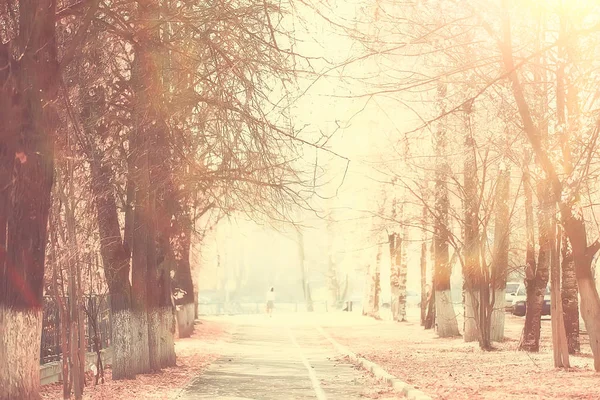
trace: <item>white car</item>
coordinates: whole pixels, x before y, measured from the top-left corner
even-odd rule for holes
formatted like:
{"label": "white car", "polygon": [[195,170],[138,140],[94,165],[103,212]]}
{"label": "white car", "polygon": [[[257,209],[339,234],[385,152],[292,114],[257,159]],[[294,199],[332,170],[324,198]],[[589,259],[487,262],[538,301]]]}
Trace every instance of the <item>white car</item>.
{"label": "white car", "polygon": [[519,288],[522,283],[520,282],[507,282],[506,286],[505,297],[505,310],[508,311],[512,312],[513,308],[513,303],[516,295]]}
{"label": "white car", "polygon": [[[526,315],[526,300],[527,298],[525,285],[522,283],[519,287],[516,294],[513,296],[512,309],[512,314],[521,317]],[[551,286],[547,285],[546,290],[544,297],[544,301],[542,305],[542,315],[547,316],[551,315],[551,300],[550,287]]]}

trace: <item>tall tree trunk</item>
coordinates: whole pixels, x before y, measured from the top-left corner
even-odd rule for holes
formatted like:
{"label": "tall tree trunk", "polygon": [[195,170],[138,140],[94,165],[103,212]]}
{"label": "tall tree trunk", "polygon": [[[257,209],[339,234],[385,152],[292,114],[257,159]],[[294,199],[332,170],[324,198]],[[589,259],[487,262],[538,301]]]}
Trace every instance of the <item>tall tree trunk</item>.
{"label": "tall tree trunk", "polygon": [[427,312],[427,303],[428,299],[426,279],[427,259],[426,252],[427,254],[427,245],[425,241],[421,245],[420,270],[421,275],[420,278],[421,295],[420,298],[420,317],[421,325],[424,326]]}
{"label": "tall tree trunk", "polygon": [[379,319],[379,314],[381,299],[381,266],[382,250],[382,246],[378,245],[375,263],[374,266],[374,272],[372,278],[372,289],[373,293],[372,297],[373,301],[372,306],[372,316]]}
{"label": "tall tree trunk", "polygon": [[[132,319],[131,287],[129,275],[130,271],[130,256],[126,245],[122,239],[114,191],[110,181],[111,172],[107,166],[101,165],[100,161],[92,159],[90,166],[92,177],[92,189],[96,206],[97,218],[100,240],[100,251],[103,263],[106,281],[109,289],[111,314],[112,318],[111,341],[113,345],[112,364],[112,378],[116,380],[135,378],[135,373],[132,356],[134,344],[131,325]],[[125,214],[132,213],[131,208]],[[125,215],[126,220],[132,217]]]}
{"label": "tall tree trunk", "polygon": [[[447,181],[448,166],[445,158],[446,146],[446,132],[445,121],[440,121],[435,137],[436,166],[435,181],[434,236],[434,257],[435,261],[434,268],[434,283],[437,333],[441,337],[451,337],[459,335],[457,320],[452,300],[450,283],[451,269],[448,248],[449,238],[448,215],[449,203]],[[446,93],[446,84],[440,83],[438,87],[438,100],[441,105],[440,115],[445,112],[444,104]]]}
{"label": "tall tree trunk", "polygon": [[435,274],[432,280],[432,287],[429,292],[428,296],[427,307],[427,313],[425,319],[424,325],[424,329],[433,329],[435,326],[436,315],[436,311],[435,290],[432,289],[435,287]]}
{"label": "tall tree trunk", "polygon": [[[73,168],[72,159],[66,161],[66,183],[61,178],[61,174],[57,174],[57,192],[61,199],[64,210],[64,217],[66,225],[66,236],[68,275],[69,298],[70,306],[70,346],[69,358],[71,365],[70,374],[73,385],[73,390],[76,400],[82,399],[85,382],[85,333],[83,309],[83,291],[81,285],[81,272],[79,248],[77,239],[74,197],[75,193]],[[59,219],[58,229],[64,229]],[[68,139],[69,151],[71,146]]]}
{"label": "tall tree trunk", "polygon": [[193,294],[194,290],[191,272],[190,257],[192,226],[189,213],[183,212],[176,220],[174,230],[176,246],[176,267],[174,279],[174,289],[178,289],[184,293],[182,298],[175,300],[178,307],[177,314],[177,322],[179,337],[188,337],[192,335],[194,327],[194,296]]}
{"label": "tall tree trunk", "polygon": [[537,263],[533,271],[528,268],[526,270],[525,282],[527,294],[526,305],[526,315],[522,338],[520,345],[521,350],[536,352],[539,351],[539,345],[541,326],[541,319],[542,311],[549,275],[549,268],[554,235],[552,231],[552,221],[554,217],[554,204],[551,198],[550,188],[546,179],[538,181],[538,188],[539,210],[538,216],[539,242],[539,251]]}
{"label": "tall tree trunk", "polygon": [[491,340],[499,342],[504,341],[505,299],[506,283],[508,270],[510,211],[508,201],[509,201],[510,179],[510,170],[505,162],[502,162],[499,170],[499,174],[496,189],[495,212],[494,241],[492,267],[492,279],[491,284],[494,291],[494,297],[491,327]]}
{"label": "tall tree trunk", "polygon": [[73,384],[73,391],[76,399],[82,399],[84,382],[83,381],[84,376],[80,372],[82,360],[79,357],[79,315],[78,311],[79,299],[77,295],[76,278],[75,266],[73,260],[68,260],[68,285],[70,313],[69,341],[70,345],[69,353],[70,357],[70,374]]}
{"label": "tall tree trunk", "polygon": [[[567,22],[564,17],[560,15],[559,44],[558,49],[559,57],[556,75],[557,83],[556,95],[558,131],[563,158],[563,165],[565,173],[568,177],[573,173],[572,158],[569,144],[571,132],[577,132],[579,128],[578,120],[579,116],[578,93],[577,87],[569,82],[565,72],[567,62],[572,62],[573,43],[571,38],[567,34]],[[579,330],[579,304],[577,283],[571,246],[567,236],[563,235],[561,245],[562,263],[561,261],[562,273],[561,288],[562,306],[564,314],[564,321],[569,353],[573,354],[580,351]],[[567,109],[569,118],[568,123],[565,114],[565,108]]]}
{"label": "tall tree trunk", "polygon": [[132,78],[134,129],[131,145],[134,168],[135,188],[134,232],[132,254],[133,298],[136,326],[135,338],[138,342],[138,372],[147,372],[160,369],[160,330],[158,280],[158,272],[156,260],[156,214],[155,209],[156,191],[153,166],[157,163],[156,145],[160,130],[165,130],[162,100],[162,81],[159,69],[160,43],[159,26],[159,5],[157,1],[138,2],[138,22],[134,47],[135,57],[132,67]]}
{"label": "tall tree trunk", "polygon": [[479,261],[479,211],[477,165],[476,156],[476,144],[471,130],[470,113],[470,107],[464,114],[464,149],[465,153],[464,168],[464,262],[463,270],[464,282],[464,339],[466,343],[478,340],[480,336],[478,327],[480,299],[479,289],[482,279],[481,267]]}
{"label": "tall tree trunk", "polygon": [[562,268],[561,293],[565,327],[568,345],[569,354],[577,354],[580,350],[580,339],[579,335],[580,331],[578,290],[573,258],[571,247],[567,237],[563,235],[561,248],[562,260],[561,266]]}
{"label": "tall tree trunk", "polygon": [[[2,125],[0,132],[0,219],[0,302],[0,327],[10,327],[3,331],[0,349],[0,399],[38,399],[40,381],[39,366],[41,335],[43,282],[48,219],[53,173],[53,140],[58,123],[54,103],[57,93],[59,80],[55,34],[55,0],[50,0],[19,0],[18,37],[11,43],[0,43],[0,110]],[[19,60],[12,60],[14,54]]]}
{"label": "tall tree trunk", "polygon": [[400,258],[399,285],[399,311],[400,321],[406,321],[406,311],[407,289],[407,274],[408,270],[407,257],[407,243],[409,242],[408,235],[408,226],[403,224],[402,233],[402,238],[400,248],[401,255]]}
{"label": "tall tree trunk", "polygon": [[392,232],[388,237],[391,265],[390,283],[391,295],[391,305],[392,319],[395,321],[400,321],[400,279],[402,240],[398,233]]}
{"label": "tall tree trunk", "polygon": [[570,368],[569,354],[562,306],[560,284],[560,261],[561,233],[559,228],[557,232],[557,227],[555,222],[553,222],[552,230],[554,239],[553,247],[551,255],[551,318],[554,362],[554,366],[558,368]]}
{"label": "tall tree trunk", "polygon": [[[60,332],[60,344],[62,352],[61,363],[61,371],[63,379],[63,400],[70,400],[71,389],[69,385],[69,367],[68,362],[69,356],[67,326],[69,326],[67,308],[65,303],[64,286],[62,291],[59,291],[58,281],[59,283],[58,272],[61,266],[57,259],[57,240],[55,230],[50,230],[50,241],[51,245],[49,257],[53,266],[52,271],[52,290],[59,314]],[[52,221],[58,211],[53,210],[50,219]]]}
{"label": "tall tree trunk", "polygon": [[[156,262],[158,270],[157,287],[155,292],[157,296],[158,308],[159,362],[160,367],[174,366],[176,359],[174,344],[174,337],[175,331],[174,326],[175,310],[172,298],[171,272],[176,270],[175,256],[171,245],[173,232],[171,220],[176,209],[175,205],[176,201],[174,188],[171,183],[170,176],[165,176],[171,172],[163,166],[154,165],[158,183],[156,204],[157,228]],[[157,144],[156,148],[164,150],[167,146],[163,142],[163,146]],[[166,142],[164,134],[160,139]],[[195,292],[193,301],[197,303]]]}
{"label": "tall tree trunk", "polygon": [[[422,208],[422,237],[420,261],[420,270],[421,302],[420,306],[421,316],[421,325],[425,327],[425,322],[427,314],[428,293],[427,292],[427,233],[426,229],[427,223],[427,206],[425,200]],[[423,198],[425,199],[425,190],[423,190]]]}

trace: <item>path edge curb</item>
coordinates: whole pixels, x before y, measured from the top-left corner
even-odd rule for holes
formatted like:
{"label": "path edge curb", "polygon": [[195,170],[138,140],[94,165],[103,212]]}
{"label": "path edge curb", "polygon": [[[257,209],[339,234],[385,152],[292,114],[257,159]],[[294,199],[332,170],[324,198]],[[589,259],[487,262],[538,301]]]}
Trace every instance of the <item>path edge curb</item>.
{"label": "path edge curb", "polygon": [[319,326],[316,326],[317,330],[342,354],[348,357],[363,368],[371,373],[378,378],[388,383],[396,392],[401,393],[410,400],[434,400],[422,391],[417,389],[388,372],[379,365],[363,357],[357,355],[346,347],[340,344]]}
{"label": "path edge curb", "polygon": [[[193,383],[203,375],[206,370],[205,370],[196,375],[189,378],[185,383],[179,390],[173,398],[175,400],[180,399],[183,394],[191,387]],[[235,327],[230,333],[231,337],[229,339],[238,331],[239,327],[235,325]],[[212,361],[207,365],[207,370],[213,363],[213,362],[219,359],[221,355],[219,355]],[[193,335],[195,328],[196,321],[202,321],[201,317],[194,320],[194,330],[191,335]],[[224,341],[228,342],[229,340]]]}

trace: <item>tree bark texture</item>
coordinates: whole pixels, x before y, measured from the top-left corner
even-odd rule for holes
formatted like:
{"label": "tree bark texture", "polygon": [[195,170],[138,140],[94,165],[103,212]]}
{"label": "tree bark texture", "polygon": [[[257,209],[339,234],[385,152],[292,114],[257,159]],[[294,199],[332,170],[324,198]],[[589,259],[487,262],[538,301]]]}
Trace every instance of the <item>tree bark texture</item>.
{"label": "tree bark texture", "polygon": [[[446,128],[442,120],[438,125],[435,136],[435,149],[436,155],[434,225],[434,282],[437,332],[440,337],[451,337],[459,335],[458,326],[450,289],[451,265],[449,261],[448,247],[450,236],[448,229],[448,217],[449,203],[447,183],[448,166],[446,159]],[[443,113],[445,109],[443,105],[446,94],[446,85],[441,82],[438,86],[438,101],[441,105],[439,110]]]}
{"label": "tree bark texture", "polygon": [[575,271],[573,258],[570,244],[567,237],[563,235],[561,249],[562,259],[561,268],[562,266],[561,293],[565,327],[568,344],[568,349],[570,354],[577,354],[580,350],[579,304],[577,282]]}
{"label": "tree bark texture", "polygon": [[560,283],[560,263],[561,233],[559,228],[557,232],[556,223],[553,223],[553,245],[551,255],[551,317],[552,331],[554,366],[557,368],[570,368],[569,352],[564,320],[564,316],[562,307]]}
{"label": "tree bark texture", "polygon": [[550,188],[547,180],[541,180],[538,184],[539,211],[538,216],[539,244],[539,250],[537,262],[534,269],[526,268],[525,282],[527,295],[526,306],[526,315],[522,338],[520,345],[521,350],[536,352],[539,351],[539,345],[541,325],[541,319],[543,304],[549,277],[549,271],[552,247],[554,234],[552,230],[554,214],[554,204],[550,196]]}
{"label": "tree bark texture", "polygon": [[479,337],[478,318],[480,300],[479,295],[479,287],[483,278],[479,258],[479,216],[478,183],[476,157],[476,144],[471,129],[469,113],[465,111],[464,120],[465,118],[464,147],[465,154],[464,165],[464,263],[463,269],[464,285],[464,338],[465,342],[477,341]]}
{"label": "tree bark texture", "polygon": [[391,305],[392,319],[395,321],[400,321],[400,276],[402,243],[402,239],[398,233],[394,232],[388,235],[388,240],[390,253],[391,267],[390,281],[391,297]]}
{"label": "tree bark texture", "polygon": [[56,132],[58,121],[54,103],[57,97],[59,77],[55,33],[55,14],[56,4],[54,0],[20,0],[18,4],[17,36],[5,43],[0,43],[0,118],[2,125],[0,132],[0,324],[3,339],[0,344],[0,399],[39,399],[39,368],[43,283],[50,196],[53,179],[53,138]]}
{"label": "tree bark texture", "polygon": [[193,333],[194,325],[193,310],[194,312],[194,290],[191,272],[190,255],[192,227],[190,217],[188,213],[183,213],[176,221],[174,233],[175,251],[176,256],[175,259],[176,266],[175,273],[173,280],[174,289],[178,289],[185,293],[182,298],[176,300],[177,310],[177,322],[179,337],[189,337]]}
{"label": "tree bark texture", "polygon": [[494,241],[491,277],[491,285],[494,291],[494,298],[491,325],[491,341],[500,342],[504,340],[504,327],[505,313],[504,309],[506,284],[508,271],[510,212],[509,206],[510,170],[506,164],[502,162],[496,186],[495,216],[494,235]]}

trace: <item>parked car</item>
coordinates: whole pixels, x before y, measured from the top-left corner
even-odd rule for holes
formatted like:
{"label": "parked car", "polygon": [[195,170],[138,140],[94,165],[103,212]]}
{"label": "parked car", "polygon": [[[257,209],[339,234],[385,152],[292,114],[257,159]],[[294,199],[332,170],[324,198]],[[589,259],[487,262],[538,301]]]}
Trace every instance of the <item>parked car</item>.
{"label": "parked car", "polygon": [[[518,289],[516,294],[513,299],[513,309],[512,314],[518,316],[526,316],[526,289],[524,284],[521,284]],[[542,308],[542,315],[547,316],[551,315],[551,301],[550,288],[548,284],[545,291],[544,302]]]}
{"label": "parked car", "polygon": [[505,297],[505,310],[509,312],[513,312],[513,304],[517,291],[519,288],[521,284],[521,282],[507,282],[506,286]]}

